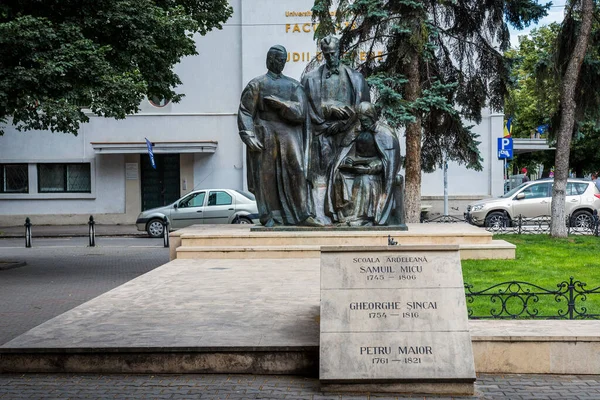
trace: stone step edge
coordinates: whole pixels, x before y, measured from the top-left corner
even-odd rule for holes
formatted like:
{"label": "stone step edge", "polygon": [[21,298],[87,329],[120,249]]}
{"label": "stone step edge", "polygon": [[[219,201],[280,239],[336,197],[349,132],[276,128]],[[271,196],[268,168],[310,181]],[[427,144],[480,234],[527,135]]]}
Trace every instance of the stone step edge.
{"label": "stone step edge", "polygon": [[[63,372],[78,373],[230,373],[318,375],[318,346],[286,346],[280,349],[270,349],[253,347],[224,349],[216,346],[213,348],[189,348],[170,351],[165,348],[136,348],[86,349],[42,349],[0,348],[0,373],[59,373]],[[581,359],[581,354],[575,352],[571,354],[573,345],[581,345],[583,353],[593,358],[600,347],[600,337],[581,332],[582,336],[538,336],[532,335],[502,336],[471,333],[475,362],[475,368],[478,373],[549,373],[565,375],[598,373],[597,363]],[[532,364],[526,356],[522,360],[516,355],[534,352],[537,358],[550,360],[555,352],[561,355],[560,366]],[[494,343],[501,345],[494,351],[490,352],[490,346]],[[558,347],[539,346],[543,343],[554,344]]]}
{"label": "stone step edge", "polygon": [[245,238],[279,238],[316,237],[386,237],[390,235],[401,237],[478,237],[487,238],[494,235],[488,231],[478,232],[422,232],[400,231],[365,231],[361,232],[347,231],[316,232],[312,231],[308,232],[233,232],[215,232],[193,233],[184,233],[178,234],[176,230],[169,235],[172,237],[178,237],[182,239],[217,239],[230,238],[234,239]]}
{"label": "stone step edge", "polygon": [[491,243],[473,244],[459,244],[460,249],[498,249],[516,249],[516,245],[503,240],[492,240]]}
{"label": "stone step edge", "polygon": [[[319,251],[322,246],[318,245],[279,245],[257,246],[186,246],[185,245],[177,247],[176,252],[250,252],[273,251]],[[460,250],[465,250],[480,249],[484,250],[505,249],[515,249],[517,246],[501,240],[496,240],[491,243],[475,244],[458,244]]]}

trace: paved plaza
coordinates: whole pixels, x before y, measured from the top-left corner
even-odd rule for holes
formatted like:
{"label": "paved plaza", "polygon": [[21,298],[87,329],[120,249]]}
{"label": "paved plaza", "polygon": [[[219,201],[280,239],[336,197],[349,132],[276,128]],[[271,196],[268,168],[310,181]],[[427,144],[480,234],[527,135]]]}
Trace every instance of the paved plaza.
{"label": "paved plaza", "polygon": [[57,399],[180,399],[300,399],[313,400],[422,399],[461,399],[516,400],[552,399],[561,400],[585,400],[600,399],[600,376],[499,375],[480,375],[475,383],[475,396],[457,397],[406,395],[401,396],[345,394],[341,395],[321,393],[317,379],[294,376],[252,375],[84,375],[65,374],[57,375],[38,374],[16,375],[0,375],[0,399],[38,399],[42,400]]}
{"label": "paved plaza", "polygon": [[49,239],[34,238],[33,248],[25,248],[23,239],[0,239],[0,260],[24,261],[27,265],[12,269],[0,270],[0,345],[38,325],[135,278],[148,272],[169,261],[168,249],[163,248],[162,239],[101,237],[97,238],[97,247],[87,247],[88,239],[80,236],[71,238]]}
{"label": "paved plaza", "polygon": [[[0,345],[32,328],[54,317],[152,270],[168,261],[168,250],[162,247],[162,241],[145,238],[98,238],[98,247],[87,248],[85,238],[37,239],[32,249],[25,249],[20,239],[0,239],[0,259],[19,259],[28,262],[25,267],[0,271]],[[235,399],[447,399],[452,398],[443,396],[333,395],[321,392],[318,379],[314,377],[264,375],[200,374],[171,375],[79,374],[0,374],[0,399]],[[600,399],[600,375],[578,376],[544,375],[500,375],[480,374],[476,383],[474,396],[453,397],[457,399]]]}

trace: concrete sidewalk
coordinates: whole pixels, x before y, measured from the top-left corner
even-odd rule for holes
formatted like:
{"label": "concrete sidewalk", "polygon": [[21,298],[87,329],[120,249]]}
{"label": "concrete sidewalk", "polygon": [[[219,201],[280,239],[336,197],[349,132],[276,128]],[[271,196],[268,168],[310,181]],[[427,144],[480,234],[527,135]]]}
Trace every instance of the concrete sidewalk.
{"label": "concrete sidewalk", "polygon": [[[31,229],[32,237],[36,238],[49,237],[83,237],[89,235],[89,228],[86,223],[85,225],[32,225]],[[95,224],[96,236],[100,237],[117,236],[127,237],[138,236],[147,236],[147,232],[138,231],[136,225],[111,225]],[[25,226],[10,226],[8,227],[0,227],[0,238],[25,238]]]}

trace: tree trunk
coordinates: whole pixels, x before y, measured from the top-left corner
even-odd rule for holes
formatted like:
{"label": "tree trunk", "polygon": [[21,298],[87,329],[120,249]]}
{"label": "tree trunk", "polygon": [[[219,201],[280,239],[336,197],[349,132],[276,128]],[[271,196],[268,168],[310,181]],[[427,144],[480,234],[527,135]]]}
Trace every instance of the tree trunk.
{"label": "tree trunk", "polygon": [[[421,205],[421,148],[422,140],[421,135],[422,131],[421,120],[418,116],[416,121],[407,125],[405,135],[406,135],[405,186],[405,218],[407,223],[416,223],[420,222]],[[405,92],[405,96],[408,103],[416,101],[420,95],[420,84],[419,61],[418,55],[413,53],[407,66],[406,73],[408,81]]]}
{"label": "tree trunk", "polygon": [[551,213],[552,220],[550,233],[552,237],[567,237],[566,217],[565,213],[566,187],[569,169],[569,159],[572,134],[575,121],[575,91],[582,63],[586,52],[591,30],[594,9],[592,0],[582,0],[581,26],[574,49],[563,77],[560,92],[560,98],[561,112],[559,128],[557,134],[557,139],[555,161],[555,173],[552,198]]}

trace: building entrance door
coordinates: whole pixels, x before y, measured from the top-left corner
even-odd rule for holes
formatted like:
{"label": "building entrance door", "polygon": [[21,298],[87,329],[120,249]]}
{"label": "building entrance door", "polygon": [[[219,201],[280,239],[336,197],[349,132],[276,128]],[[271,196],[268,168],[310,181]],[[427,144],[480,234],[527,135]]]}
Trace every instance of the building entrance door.
{"label": "building entrance door", "polygon": [[153,208],[167,205],[177,200],[180,196],[180,158],[179,154],[154,154],[156,169],[153,169],[147,154],[142,154],[140,159],[141,165],[141,187],[142,211]]}

